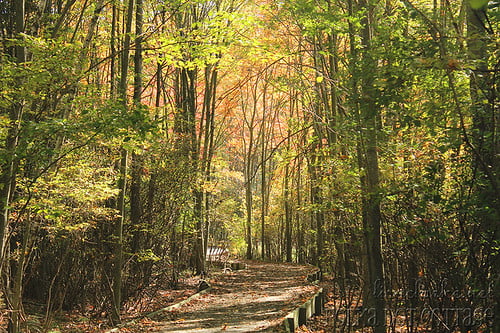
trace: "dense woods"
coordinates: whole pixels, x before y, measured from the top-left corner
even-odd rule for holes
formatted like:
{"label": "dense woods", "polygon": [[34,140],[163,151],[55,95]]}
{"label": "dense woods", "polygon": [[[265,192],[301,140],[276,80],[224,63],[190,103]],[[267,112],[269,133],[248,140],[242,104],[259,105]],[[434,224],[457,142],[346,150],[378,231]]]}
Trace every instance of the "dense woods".
{"label": "dense woods", "polygon": [[[358,296],[363,304],[362,325],[380,333],[393,329],[388,318],[396,312],[404,317],[409,333],[424,325],[435,332],[464,331],[500,332],[500,203],[499,2],[483,0],[290,0],[286,1],[208,0],[0,0],[0,212],[0,277],[4,328],[10,332],[50,331],[55,312],[91,308],[90,314],[107,318],[110,324],[118,324],[129,302],[153,284],[176,289],[182,274],[199,274],[208,270],[205,260],[207,247],[228,247],[234,257],[315,264],[332,277],[340,307]],[[38,323],[29,320],[24,307],[26,301],[44,305],[45,316]],[[423,323],[419,312],[433,308],[433,319]]]}

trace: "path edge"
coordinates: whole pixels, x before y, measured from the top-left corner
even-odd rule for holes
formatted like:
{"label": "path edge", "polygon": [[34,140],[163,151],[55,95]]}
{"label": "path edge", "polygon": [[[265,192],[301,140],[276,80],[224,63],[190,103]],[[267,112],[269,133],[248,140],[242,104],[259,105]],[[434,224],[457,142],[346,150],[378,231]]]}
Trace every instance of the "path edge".
{"label": "path edge", "polygon": [[307,319],[311,318],[314,315],[321,315],[323,311],[325,295],[324,294],[323,288],[320,288],[310,299],[292,311],[285,317],[282,325],[286,332],[294,332],[299,327],[306,324]]}
{"label": "path edge", "polygon": [[169,312],[180,307],[185,304],[193,300],[198,298],[212,290],[212,288],[209,284],[209,287],[200,291],[179,302],[166,307],[147,314],[140,317],[131,321],[118,325],[115,327],[105,331],[105,333],[118,333],[121,328],[131,325],[136,324],[141,320],[145,318],[151,318],[155,316],[164,312]]}

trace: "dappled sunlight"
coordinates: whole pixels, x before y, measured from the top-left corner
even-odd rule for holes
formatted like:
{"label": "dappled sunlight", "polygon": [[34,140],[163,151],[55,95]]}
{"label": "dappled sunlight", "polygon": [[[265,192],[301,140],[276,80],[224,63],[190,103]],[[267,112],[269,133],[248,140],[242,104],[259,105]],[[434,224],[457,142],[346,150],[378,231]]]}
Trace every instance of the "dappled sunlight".
{"label": "dappled sunlight", "polygon": [[[210,279],[213,288],[211,292],[185,305],[169,314],[169,318],[160,332],[189,332],[193,330],[200,332],[211,332],[220,331],[223,326],[230,332],[250,332],[273,327],[288,313],[317,291],[318,287],[309,285],[304,277],[313,271],[312,267],[300,266],[267,264],[256,262],[247,262],[247,268],[230,274],[214,273]],[[170,315],[174,315],[173,319]]]}

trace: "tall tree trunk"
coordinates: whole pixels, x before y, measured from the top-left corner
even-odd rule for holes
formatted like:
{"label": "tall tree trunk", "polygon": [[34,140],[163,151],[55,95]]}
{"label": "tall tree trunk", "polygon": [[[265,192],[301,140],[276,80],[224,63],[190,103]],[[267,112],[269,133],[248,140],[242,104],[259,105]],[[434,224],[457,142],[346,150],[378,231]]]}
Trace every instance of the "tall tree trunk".
{"label": "tall tree trunk", "polygon": [[265,258],[265,232],[265,221],[267,213],[267,192],[268,194],[267,185],[267,178],[266,159],[267,141],[266,126],[267,128],[266,119],[266,112],[267,92],[265,88],[263,98],[263,117],[261,127],[260,154],[261,176],[261,209],[260,213],[261,231],[261,259],[264,260]]}
{"label": "tall tree trunk", "polygon": [[363,220],[363,226],[367,256],[368,284],[368,304],[364,304],[370,317],[367,324],[374,327],[374,333],[382,333],[386,331],[385,312],[385,296],[383,266],[381,247],[381,222],[380,201],[381,197],[380,188],[377,146],[377,121],[379,113],[379,108],[376,103],[377,96],[374,84],[377,68],[376,60],[373,56],[372,40],[373,36],[373,8],[369,0],[360,0],[360,7],[366,12],[361,20],[362,28],[361,36],[363,48],[361,52],[362,70],[361,80],[360,119],[360,130],[359,165],[361,177]]}
{"label": "tall tree trunk", "polygon": [[[121,319],[120,315],[122,299],[122,277],[123,255],[123,245],[124,240],[123,233],[123,229],[125,218],[125,200],[127,185],[128,161],[128,151],[122,146],[121,154],[118,186],[119,192],[117,207],[120,216],[115,220],[114,235],[115,246],[114,253],[113,288],[113,303],[111,319],[114,324],[120,323]],[[118,88],[118,94],[123,106],[123,113],[128,112],[127,89],[131,39],[132,24],[134,9],[134,0],[129,0],[127,7],[127,12],[125,28],[125,33],[121,63],[120,80]]]}
{"label": "tall tree trunk", "polygon": [[[306,230],[305,226],[304,215],[301,210],[297,214],[297,262],[303,265],[306,261],[305,240],[305,234]],[[296,189],[297,189],[297,207],[302,207],[302,157],[299,157],[297,164]]]}
{"label": "tall tree trunk", "polygon": [[[17,147],[19,136],[18,138],[23,111],[23,106],[21,101],[17,101],[11,106],[9,114],[9,127],[7,132],[7,136],[5,140],[5,160],[1,167],[0,182],[1,187],[0,192],[0,259],[0,274],[5,268],[7,253],[7,239],[9,231],[9,206],[11,202],[11,196],[16,175],[15,164],[15,151]],[[15,29],[15,35],[19,41],[23,40],[21,35],[25,31],[25,0],[16,0],[14,3]],[[26,52],[25,47],[18,45],[15,49],[16,62],[19,64],[26,62]]]}
{"label": "tall tree trunk", "polygon": [[[201,156],[203,180],[206,182],[210,182],[212,177],[212,162],[214,154],[215,144],[214,145],[215,127],[215,119],[216,97],[218,78],[218,69],[217,64],[213,65],[208,65],[205,69],[205,93],[203,105],[204,114],[205,118],[204,133],[199,133],[204,135],[203,144],[203,151]],[[210,228],[210,193],[204,191],[203,194],[204,199],[203,216],[204,223],[203,228],[203,239],[202,248],[203,270],[205,266],[205,261],[209,238]]]}
{"label": "tall tree trunk", "polygon": [[[324,123],[328,113],[329,107],[328,100],[324,98],[325,96],[321,82],[316,81],[314,88],[315,92],[314,113],[312,117],[314,134],[316,141],[312,147],[311,156],[310,172],[311,188],[311,199],[314,209],[313,214],[316,233],[316,256],[315,264],[322,270],[322,262],[324,243],[324,227],[323,196],[323,192],[321,187],[322,177],[322,168],[323,148],[323,143],[326,138],[324,134]],[[314,36],[313,41],[313,59],[317,77],[322,77],[321,68],[321,62],[320,55],[322,50],[318,44],[321,36]]]}
{"label": "tall tree trunk", "polygon": [[322,270],[322,261],[324,242],[323,228],[324,224],[323,199],[321,187],[321,180],[319,166],[318,148],[314,148],[311,154],[312,154],[309,164],[309,171],[311,186],[310,190],[311,192],[311,202],[313,206],[312,217],[313,228],[316,232],[315,251],[315,265]]}
{"label": "tall tree trunk", "polygon": [[[480,253],[497,253],[489,258],[487,264],[483,266],[491,272],[487,272],[478,267],[473,268],[473,277],[479,288],[486,291],[489,287],[489,282],[493,285],[494,317],[492,332],[500,332],[500,255],[494,249],[500,237],[500,194],[498,186],[500,171],[500,109],[498,105],[498,71],[489,71],[488,60],[491,53],[490,47],[491,37],[488,28],[487,5],[477,9],[471,8],[470,1],[466,1],[467,11],[467,41],[468,55],[474,67],[470,74],[470,85],[471,105],[470,112],[473,121],[472,144],[473,163],[472,167],[476,174],[475,195],[475,215],[480,224],[483,241],[481,246],[486,247],[483,251],[476,251]],[[475,252],[470,255],[476,256]]]}
{"label": "tall tree trunk", "polygon": [[[261,178],[261,182],[260,187],[261,191],[261,209],[260,213],[261,231],[261,257],[263,261],[266,256],[266,218],[269,206],[269,195],[270,191],[269,187],[270,181],[268,181],[268,170],[267,165],[269,142],[273,134],[273,125],[274,121],[273,116],[270,114],[272,106],[272,93],[269,98],[268,95],[268,91],[269,85],[267,79],[263,86],[262,99],[262,120],[260,126],[260,156]],[[269,99],[271,100],[269,112],[268,113],[268,97]],[[264,73],[267,74],[269,70],[265,69]]]}
{"label": "tall tree trunk", "polygon": [[[142,213],[142,195],[141,197],[143,158],[140,152],[133,152],[131,160],[131,174],[130,197],[130,221],[134,231],[132,243],[132,254],[139,254],[143,247],[142,241],[145,237],[141,227]],[[143,55],[142,49],[143,17],[143,0],[136,0],[136,12],[135,31],[136,35],[135,42],[134,67],[134,86],[133,97],[134,107],[136,108],[135,112],[142,112],[140,109],[142,105],[141,101],[142,97]],[[134,262],[132,276],[140,277],[142,265],[138,262]]]}
{"label": "tall tree trunk", "polygon": [[[195,234],[193,240],[192,262],[197,272],[200,273],[205,270],[205,254],[208,241],[208,234],[210,221],[208,216],[210,202],[209,195],[201,187],[201,183],[211,179],[211,163],[214,151],[215,113],[217,78],[218,71],[217,64],[204,64],[205,74],[205,93],[202,106],[201,120],[198,122],[196,118],[197,108],[197,92],[199,68],[177,68],[176,83],[176,106],[179,111],[175,114],[174,132],[179,134],[177,148],[181,154],[185,154],[186,162],[192,174],[202,176],[195,178],[196,185],[193,190],[194,204]],[[181,36],[203,29],[202,21],[209,15],[209,8],[193,4],[187,6],[186,10],[175,14],[176,24]],[[192,54],[192,50],[187,47],[184,51],[184,57],[186,61],[192,61],[198,55]]]}
{"label": "tall tree trunk", "polygon": [[110,98],[114,98],[116,91],[116,50],[116,37],[118,29],[117,30],[118,24],[118,12],[117,7],[115,2],[113,2],[112,7],[112,21],[111,25],[110,46],[110,52],[111,56],[110,63],[110,79],[109,77],[110,83]]}
{"label": "tall tree trunk", "polygon": [[290,175],[290,167],[289,163],[285,166],[284,185],[284,191],[283,195],[285,215],[285,247],[286,255],[285,257],[287,262],[292,262],[292,216],[291,207],[290,200],[291,202],[290,193],[289,183]]}
{"label": "tall tree trunk", "polygon": [[[258,107],[258,99],[259,101],[258,93],[259,81],[257,80],[251,88],[251,99],[253,103],[250,116],[245,113],[244,125],[248,130],[248,140],[245,144],[244,159],[244,170],[245,192],[246,218],[245,222],[246,234],[246,241],[247,245],[246,254],[246,259],[253,259],[253,244],[252,233],[253,211],[253,192],[255,164],[255,156],[256,142],[255,135],[256,119]],[[242,108],[246,110],[247,105],[243,104],[249,101],[248,97],[246,101],[242,101]],[[245,137],[245,133],[241,134]]]}
{"label": "tall tree trunk", "polygon": [[[284,191],[283,195],[285,216],[285,247],[286,255],[285,257],[287,262],[292,262],[292,232],[293,216],[292,211],[291,204],[290,177],[291,179],[290,165],[291,161],[287,161],[285,168],[284,183]],[[290,118],[294,117],[295,107],[296,102],[294,99],[295,95],[291,93],[289,102],[290,104]],[[290,126],[287,130],[286,152],[290,152],[291,148],[291,138],[292,132]]]}
{"label": "tall tree trunk", "polygon": [[267,201],[267,185],[266,176],[267,178],[266,169],[265,144],[265,135],[262,135],[261,154],[261,195],[262,199],[261,210],[261,217],[260,215],[261,223],[261,259],[264,260],[265,258],[265,245],[266,247],[265,240],[265,224]]}
{"label": "tall tree trunk", "polygon": [[247,165],[245,175],[245,193],[246,215],[246,243],[247,241],[246,258],[251,259],[253,258],[252,245],[252,210],[253,200],[252,185],[252,181],[250,172],[251,168]]}
{"label": "tall tree trunk", "polygon": [[[196,175],[200,171],[198,142],[196,134],[196,112],[197,92],[196,88],[197,78],[197,69],[190,69],[182,68],[176,70],[176,80],[175,89],[176,107],[180,111],[176,113],[174,121],[174,132],[178,135],[176,144],[183,166],[187,168],[186,171],[191,173],[195,182],[197,181]],[[203,218],[203,193],[201,189],[196,187],[200,184],[195,184],[193,189],[194,201],[194,207],[193,214],[195,221],[195,232],[193,240],[192,262],[197,273],[202,273],[205,269],[204,247],[203,242],[204,238],[203,231],[204,227]]]}
{"label": "tall tree trunk", "polygon": [[[10,228],[9,221],[10,212],[9,207],[15,187],[15,181],[17,173],[16,160],[16,151],[18,144],[23,111],[23,101],[15,101],[9,111],[9,125],[5,142],[5,158],[1,167],[0,183],[0,278],[3,282],[3,290],[9,294],[4,296],[8,299],[10,313],[9,324],[9,332],[14,333],[20,332],[20,323],[22,307],[22,277],[24,265],[25,253],[21,253],[15,269],[14,281],[11,280],[9,262],[9,254],[8,237]],[[21,42],[23,38],[21,34],[25,31],[25,0],[16,0],[13,5],[15,21],[15,27],[14,36]],[[15,49],[15,57],[18,64],[26,63],[26,51],[25,47],[21,45],[17,45]],[[28,231],[26,231],[24,237],[28,237]],[[22,86],[22,81],[17,83]],[[14,283],[11,290],[11,282]]]}

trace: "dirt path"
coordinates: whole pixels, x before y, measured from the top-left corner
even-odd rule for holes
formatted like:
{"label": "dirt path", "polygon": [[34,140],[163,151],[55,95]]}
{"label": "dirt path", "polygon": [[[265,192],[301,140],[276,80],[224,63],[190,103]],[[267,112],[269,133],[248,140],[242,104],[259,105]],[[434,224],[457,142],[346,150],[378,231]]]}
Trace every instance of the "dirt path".
{"label": "dirt path", "polygon": [[275,327],[282,321],[283,317],[317,291],[317,287],[306,282],[306,276],[314,271],[313,267],[288,264],[267,263],[247,261],[247,269],[226,274],[215,272],[209,280],[213,289],[208,293],[194,300],[171,312],[164,313],[161,318],[154,318],[161,321],[161,328],[154,332],[196,332],[200,333],[222,332],[232,332],[279,331]]}

